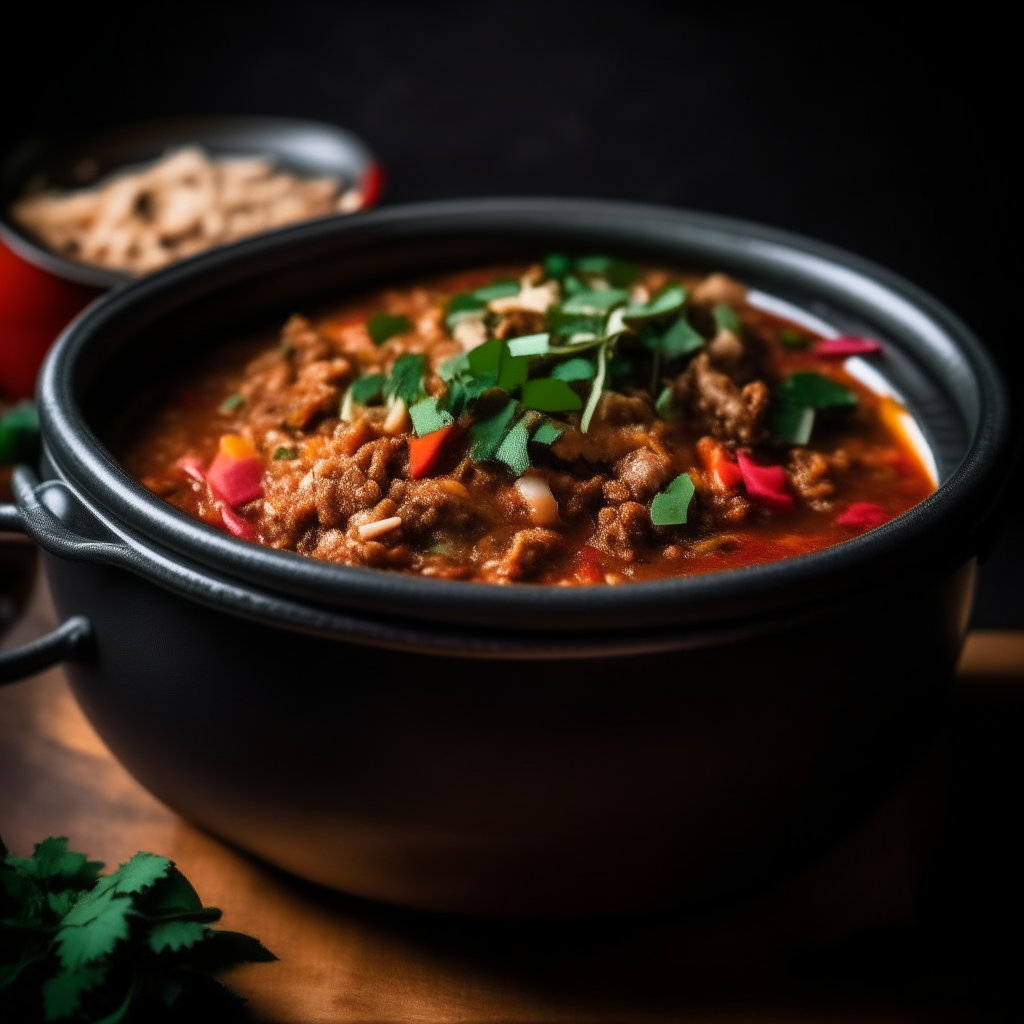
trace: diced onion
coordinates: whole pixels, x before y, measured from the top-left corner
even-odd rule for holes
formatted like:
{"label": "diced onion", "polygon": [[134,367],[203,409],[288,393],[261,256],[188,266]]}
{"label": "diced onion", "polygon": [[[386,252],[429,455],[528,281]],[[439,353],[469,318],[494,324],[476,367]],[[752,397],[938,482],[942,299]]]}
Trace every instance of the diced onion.
{"label": "diced onion", "polygon": [[531,518],[535,525],[545,527],[556,526],[560,522],[557,504],[548,484],[544,479],[534,476],[527,476],[518,479],[515,486],[521,497],[529,507]]}
{"label": "diced onion", "polygon": [[361,540],[372,540],[401,526],[403,521],[401,517],[396,516],[374,522],[365,524],[358,527],[357,531]]}

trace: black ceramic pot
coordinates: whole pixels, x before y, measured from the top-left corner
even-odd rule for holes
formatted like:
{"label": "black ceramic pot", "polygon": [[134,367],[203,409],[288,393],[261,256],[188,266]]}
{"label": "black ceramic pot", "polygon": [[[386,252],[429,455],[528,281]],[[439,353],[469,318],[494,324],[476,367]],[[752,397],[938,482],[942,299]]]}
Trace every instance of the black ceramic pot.
{"label": "black ceramic pot", "polygon": [[[38,391],[46,454],[43,484],[23,469],[16,477],[17,506],[0,514],[39,542],[63,628],[31,649],[4,656],[9,678],[65,657],[75,694],[102,737],[145,786],[192,821],[301,876],[359,895],[429,909],[482,914],[557,915],[634,911],[719,897],[793,866],[856,823],[925,744],[943,702],[966,626],[976,551],[984,541],[1003,475],[1008,436],[1007,396],[992,363],[967,329],[930,297],[878,267],[825,246],[762,227],[689,212],[603,202],[529,199],[460,201],[390,209],[308,224],[197,257],[123,288],[87,310],[65,333],[46,364]],[[831,549],[774,564],[703,577],[599,588],[490,587],[335,566],[245,543],[181,515],[127,478],[100,439],[141,383],[205,345],[375,284],[454,267],[538,255],[554,247],[724,270],[839,327],[887,341],[880,371],[903,393],[934,453],[941,487],[921,505],[877,530]]]}

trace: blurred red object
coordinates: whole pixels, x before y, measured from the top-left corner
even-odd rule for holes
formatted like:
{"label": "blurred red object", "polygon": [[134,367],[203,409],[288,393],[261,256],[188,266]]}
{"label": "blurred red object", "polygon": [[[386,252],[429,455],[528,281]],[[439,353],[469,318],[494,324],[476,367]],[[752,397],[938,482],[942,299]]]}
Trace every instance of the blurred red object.
{"label": "blurred red object", "polygon": [[0,242],[0,395],[13,400],[32,396],[38,371],[49,347],[66,324],[101,292],[96,289],[61,279],[27,262]]}

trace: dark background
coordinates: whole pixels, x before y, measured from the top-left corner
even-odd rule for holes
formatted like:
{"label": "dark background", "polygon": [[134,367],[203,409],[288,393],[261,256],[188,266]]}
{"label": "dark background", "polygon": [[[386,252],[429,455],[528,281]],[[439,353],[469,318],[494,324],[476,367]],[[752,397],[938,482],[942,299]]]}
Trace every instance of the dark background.
{"label": "dark background", "polygon": [[[24,10],[7,24],[8,59],[0,68],[3,93],[2,149],[37,131],[80,129],[143,118],[192,113],[266,113],[323,119],[352,128],[377,151],[387,173],[386,203],[455,196],[516,193],[600,196],[685,206],[745,217],[816,236],[887,265],[942,299],[985,339],[1014,380],[1024,366],[1015,313],[1018,205],[1011,152],[1020,121],[1010,80],[1010,27],[966,12],[955,20],[901,20],[889,9],[828,5],[828,17],[717,4],[707,14],[670,4],[624,3],[359,4],[291,2],[272,5],[163,4],[130,9]],[[1016,512],[1024,493],[1019,476],[1012,486],[1009,526],[984,570],[975,623],[983,627],[1024,626],[1024,518]]]}

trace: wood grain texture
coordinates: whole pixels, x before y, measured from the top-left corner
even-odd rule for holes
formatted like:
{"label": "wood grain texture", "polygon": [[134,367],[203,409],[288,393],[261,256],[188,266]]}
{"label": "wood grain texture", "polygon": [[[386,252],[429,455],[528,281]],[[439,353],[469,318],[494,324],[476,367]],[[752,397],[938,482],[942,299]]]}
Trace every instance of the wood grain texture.
{"label": "wood grain texture", "polygon": [[[224,926],[256,935],[281,958],[278,963],[240,967],[225,979],[249,998],[257,1019],[281,1022],[614,1022],[809,1020],[920,1020],[917,1007],[883,996],[824,990],[787,971],[795,951],[831,947],[862,929],[902,928],[914,920],[921,872],[940,826],[948,760],[940,743],[860,831],[823,859],[766,894],[715,914],[561,924],[469,921],[378,906],[305,884],[246,856],[186,823],[152,797],[116,762],[79,710],[60,671],[56,670],[0,691],[0,833],[14,852],[26,854],[34,842],[50,834],[70,836],[72,846],[114,866],[142,848],[170,856],[193,882],[205,901],[224,909]],[[1024,679],[1024,636],[973,636],[964,654],[964,679]],[[45,590],[40,588],[4,647],[39,634],[54,622]],[[961,1019],[952,1010],[938,1014],[943,1019]]]}

